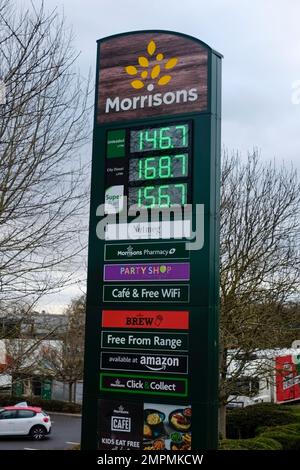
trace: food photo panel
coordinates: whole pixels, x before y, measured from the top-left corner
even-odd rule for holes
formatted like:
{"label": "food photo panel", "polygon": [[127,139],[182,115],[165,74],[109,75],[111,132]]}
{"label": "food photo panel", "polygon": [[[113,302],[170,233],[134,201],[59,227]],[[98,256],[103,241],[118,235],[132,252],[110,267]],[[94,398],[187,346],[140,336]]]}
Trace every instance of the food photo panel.
{"label": "food photo panel", "polygon": [[191,430],[192,409],[190,405],[175,405],[155,404],[145,403],[143,416],[144,420],[143,429],[143,450],[191,450],[192,428]]}

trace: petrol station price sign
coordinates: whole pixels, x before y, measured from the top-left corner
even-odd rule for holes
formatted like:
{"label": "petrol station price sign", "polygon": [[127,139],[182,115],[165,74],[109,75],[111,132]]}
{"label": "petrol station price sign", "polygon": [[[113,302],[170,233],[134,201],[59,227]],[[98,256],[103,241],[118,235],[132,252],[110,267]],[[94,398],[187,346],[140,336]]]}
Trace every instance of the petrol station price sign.
{"label": "petrol station price sign", "polygon": [[[154,30],[119,34],[98,41],[89,241],[85,364],[82,431],[82,449],[139,450],[181,450],[214,449],[217,445],[217,393],[218,371],[217,360],[218,290],[218,219],[220,151],[221,55],[200,40],[180,33]],[[197,249],[197,205],[204,206],[204,245]],[[107,219],[102,235],[98,227]],[[193,225],[195,241],[190,240]],[[132,208],[137,209],[137,217],[133,216]],[[197,426],[191,427],[192,417]]]}
{"label": "petrol station price sign", "polygon": [[148,128],[143,127],[135,129],[119,129],[117,135],[122,138],[115,138],[115,131],[108,131],[106,139],[106,203],[112,207],[107,209],[107,213],[123,208],[122,200],[125,195],[128,199],[128,206],[137,205],[138,208],[146,209],[159,208],[171,208],[175,206],[183,206],[191,201],[191,164],[192,154],[191,150],[192,134],[191,123],[185,122],[179,124],[159,126]]}

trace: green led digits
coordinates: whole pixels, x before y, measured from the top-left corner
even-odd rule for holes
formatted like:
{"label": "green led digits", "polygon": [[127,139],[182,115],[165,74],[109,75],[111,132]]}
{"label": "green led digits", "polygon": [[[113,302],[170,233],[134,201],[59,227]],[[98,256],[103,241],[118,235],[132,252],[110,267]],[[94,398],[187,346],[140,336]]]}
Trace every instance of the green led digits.
{"label": "green led digits", "polygon": [[189,159],[192,151],[188,150],[190,140],[189,135],[189,124],[185,123],[174,124],[174,125],[130,130],[130,139],[129,143],[130,151],[128,162],[128,206],[136,205],[141,208],[168,208],[174,206],[179,206],[187,204],[188,196],[188,184],[187,179],[191,176],[189,171],[190,165]]}
{"label": "green led digits", "polygon": [[187,204],[187,183],[179,183],[181,184],[176,184],[154,185],[138,187],[130,187],[128,195],[129,202],[129,206],[136,205],[141,208],[165,208],[178,205],[182,205]]}
{"label": "green led digits", "polygon": [[129,166],[129,181],[143,181],[159,179],[167,179],[187,177],[188,175],[188,154],[177,154],[173,155],[164,155],[152,157],[141,157],[138,159],[130,159]]}
{"label": "green led digits", "polygon": [[189,128],[188,124],[176,125],[135,130],[130,131],[130,150],[132,153],[139,152],[165,150],[188,147],[189,139],[188,140]]}
{"label": "green led digits", "polygon": [[169,149],[173,147],[172,140],[170,136],[170,127],[160,128],[148,129],[144,131],[143,130],[139,131],[139,150],[142,151],[150,149],[152,150]]}
{"label": "green led digits", "polygon": [[188,130],[187,125],[177,125],[179,126],[175,126],[176,131],[180,131],[181,133],[181,140],[182,144],[181,147],[186,147],[188,144],[188,138],[187,140]]}
{"label": "green led digits", "polygon": [[149,130],[142,131],[144,130],[139,131],[139,150],[142,151],[147,147],[147,148],[156,149],[157,147],[157,129],[149,129]]}
{"label": "green led digits", "polygon": [[175,187],[176,188],[180,190],[181,194],[181,200],[180,204],[184,205],[185,204],[187,203],[187,191],[186,193],[187,185],[185,184],[176,184]]}
{"label": "green led digits", "polygon": [[155,179],[156,177],[156,169],[154,165],[153,167],[153,162],[155,162],[155,159],[153,158],[146,158],[144,164],[144,175],[145,175],[144,179]]}
{"label": "green led digits", "polygon": [[161,156],[159,160],[159,164],[158,168],[159,178],[170,178],[172,175],[171,156]]}
{"label": "green led digits", "polygon": [[173,145],[171,137],[169,135],[170,127],[166,127],[164,128],[160,128],[159,131],[159,149],[169,149],[173,147]]}

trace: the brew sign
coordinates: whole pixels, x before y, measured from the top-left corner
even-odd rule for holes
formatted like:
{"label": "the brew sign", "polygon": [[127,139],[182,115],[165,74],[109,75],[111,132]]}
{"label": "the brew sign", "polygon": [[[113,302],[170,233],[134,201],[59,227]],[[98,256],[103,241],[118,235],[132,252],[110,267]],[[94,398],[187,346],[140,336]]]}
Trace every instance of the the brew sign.
{"label": "the brew sign", "polygon": [[189,311],[184,311],[140,310],[102,310],[102,328],[118,328],[139,329],[180,330],[188,330],[189,326]]}

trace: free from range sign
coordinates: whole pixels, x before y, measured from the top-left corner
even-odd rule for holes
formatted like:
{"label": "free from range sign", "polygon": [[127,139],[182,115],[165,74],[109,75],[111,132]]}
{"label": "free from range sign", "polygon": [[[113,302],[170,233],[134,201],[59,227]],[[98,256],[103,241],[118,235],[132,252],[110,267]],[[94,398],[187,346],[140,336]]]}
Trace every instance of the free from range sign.
{"label": "free from range sign", "polygon": [[162,332],[154,333],[148,332],[148,333],[120,331],[107,331],[103,330],[101,336],[101,345],[103,349],[121,349],[144,350],[156,350],[169,351],[178,352],[176,351],[184,352],[188,351],[188,333],[166,333]]}

